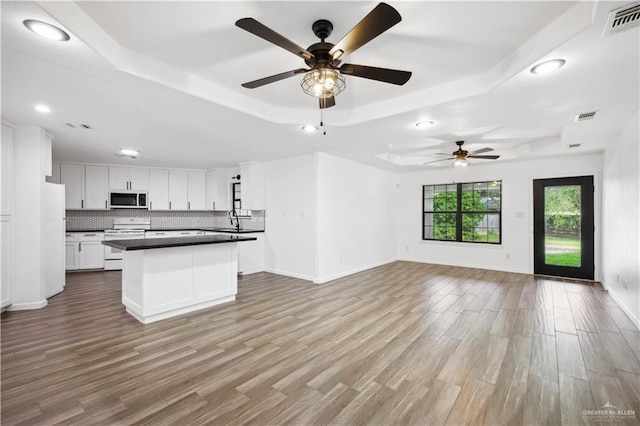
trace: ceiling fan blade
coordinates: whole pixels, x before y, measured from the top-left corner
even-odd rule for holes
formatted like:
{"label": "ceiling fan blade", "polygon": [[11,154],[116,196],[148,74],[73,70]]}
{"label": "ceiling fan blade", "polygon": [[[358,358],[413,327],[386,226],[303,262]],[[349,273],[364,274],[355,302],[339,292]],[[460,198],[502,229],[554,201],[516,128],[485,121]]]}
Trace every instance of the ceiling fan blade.
{"label": "ceiling fan blade", "polygon": [[331,107],[335,106],[335,98],[336,97],[332,96],[328,98],[319,98],[319,105],[320,109],[330,108]]}
{"label": "ceiling fan blade", "polygon": [[242,87],[253,89],[261,86],[279,81],[288,78],[292,77],[297,74],[303,73],[309,71],[303,68],[285,72],[267,77],[242,84]]}
{"label": "ceiling fan blade", "polygon": [[453,160],[454,158],[453,157],[449,158],[443,159],[427,162],[422,164],[425,165],[438,162],[445,161]]}
{"label": "ceiling fan blade", "polygon": [[499,158],[501,156],[497,155],[468,155],[467,158],[471,158],[486,159],[490,159],[494,160]]}
{"label": "ceiling fan blade", "polygon": [[398,70],[351,64],[343,64],[339,69],[341,73],[358,77],[375,80],[398,85],[404,85],[410,78],[412,74],[411,72]]}
{"label": "ceiling fan blade", "polygon": [[328,52],[334,59],[338,59],[356,50],[401,21],[402,19],[397,10],[385,3],[380,3],[367,15]]}
{"label": "ceiling fan blade", "polygon": [[252,18],[244,18],[236,21],[235,25],[288,51],[306,60],[314,57],[314,55],[295,43],[269,28]]}
{"label": "ceiling fan blade", "polygon": [[451,154],[443,153],[435,153],[432,155],[442,155],[451,156]]}
{"label": "ceiling fan blade", "polygon": [[493,151],[493,148],[486,147],[472,152],[469,154],[474,155],[479,154],[487,152]]}

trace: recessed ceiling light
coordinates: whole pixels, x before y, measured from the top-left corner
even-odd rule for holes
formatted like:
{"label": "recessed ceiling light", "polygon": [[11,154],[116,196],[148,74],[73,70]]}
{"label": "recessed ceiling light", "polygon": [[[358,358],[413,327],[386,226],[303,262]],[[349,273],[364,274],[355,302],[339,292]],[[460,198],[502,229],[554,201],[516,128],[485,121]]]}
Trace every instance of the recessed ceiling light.
{"label": "recessed ceiling light", "polygon": [[420,121],[415,124],[416,127],[422,129],[430,127],[434,125],[434,122],[432,121]]}
{"label": "recessed ceiling light", "polygon": [[121,156],[125,156],[134,158],[138,156],[139,155],[139,151],[135,150],[136,149],[123,148],[121,150],[120,148],[119,155]]}
{"label": "recessed ceiling light", "polygon": [[39,105],[35,105],[34,108],[37,112],[45,114],[47,114],[51,112],[51,109],[47,106],[43,104],[37,104]]}
{"label": "recessed ceiling light", "polygon": [[56,41],[68,41],[70,38],[69,34],[59,28],[55,26],[41,21],[35,20],[26,20],[22,22],[28,29],[37,34],[48,39]]}
{"label": "recessed ceiling light", "polygon": [[538,64],[534,66],[529,71],[534,74],[542,74],[550,72],[558,69],[563,66],[567,62],[563,59],[552,59],[554,60],[549,60]]}
{"label": "recessed ceiling light", "polygon": [[317,127],[313,125],[304,125],[303,127],[302,125],[302,130],[303,130],[310,133],[315,132],[317,129]]}

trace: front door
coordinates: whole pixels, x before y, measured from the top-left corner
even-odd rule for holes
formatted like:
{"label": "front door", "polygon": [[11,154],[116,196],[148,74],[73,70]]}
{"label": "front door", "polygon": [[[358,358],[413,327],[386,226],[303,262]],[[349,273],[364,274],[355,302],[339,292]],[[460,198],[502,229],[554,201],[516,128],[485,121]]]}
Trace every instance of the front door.
{"label": "front door", "polygon": [[594,280],[594,194],[593,175],[567,178],[539,179],[533,181],[534,213],[534,274]]}

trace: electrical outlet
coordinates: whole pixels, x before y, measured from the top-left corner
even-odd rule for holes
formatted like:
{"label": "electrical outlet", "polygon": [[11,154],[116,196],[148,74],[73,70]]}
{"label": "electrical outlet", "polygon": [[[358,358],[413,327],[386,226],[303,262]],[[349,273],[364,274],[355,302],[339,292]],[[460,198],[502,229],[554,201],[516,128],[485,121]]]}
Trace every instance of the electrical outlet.
{"label": "electrical outlet", "polygon": [[505,259],[509,260],[510,258],[510,253],[506,253],[505,255]]}
{"label": "electrical outlet", "polygon": [[408,251],[410,250],[410,246],[407,245],[406,248],[407,252]]}
{"label": "electrical outlet", "polygon": [[616,282],[619,282],[619,278],[620,278],[618,273],[617,275],[616,273]]}
{"label": "electrical outlet", "polygon": [[628,289],[628,284],[627,279],[624,279],[623,277],[622,284],[622,285],[624,289]]}

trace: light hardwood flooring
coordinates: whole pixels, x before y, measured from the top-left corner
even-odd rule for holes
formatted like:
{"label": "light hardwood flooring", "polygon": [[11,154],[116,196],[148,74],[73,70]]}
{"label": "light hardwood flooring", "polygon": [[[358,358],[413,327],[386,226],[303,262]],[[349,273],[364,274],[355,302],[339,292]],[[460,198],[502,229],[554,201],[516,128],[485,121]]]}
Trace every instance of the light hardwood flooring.
{"label": "light hardwood flooring", "polygon": [[[640,332],[599,284],[578,283],[517,274],[404,262],[397,262],[321,285],[264,272],[240,278],[238,301],[148,325],[140,324],[125,312],[121,303],[120,272],[69,273],[65,292],[50,299],[48,306],[41,310],[3,313],[1,322],[2,364],[1,373],[2,425],[27,424],[146,424],[150,425],[229,424],[451,425],[466,424],[640,424]],[[608,402],[622,410],[635,410],[636,415],[610,416],[583,415],[584,410],[598,410]]]}

